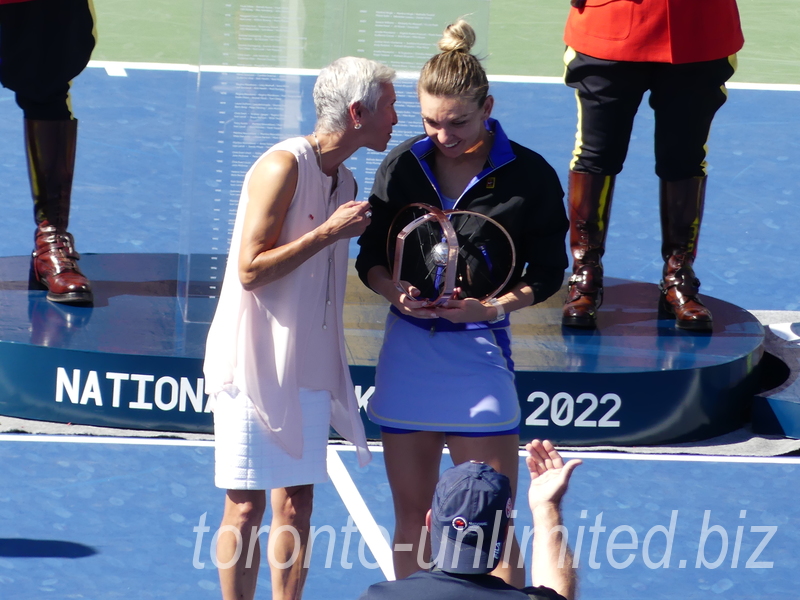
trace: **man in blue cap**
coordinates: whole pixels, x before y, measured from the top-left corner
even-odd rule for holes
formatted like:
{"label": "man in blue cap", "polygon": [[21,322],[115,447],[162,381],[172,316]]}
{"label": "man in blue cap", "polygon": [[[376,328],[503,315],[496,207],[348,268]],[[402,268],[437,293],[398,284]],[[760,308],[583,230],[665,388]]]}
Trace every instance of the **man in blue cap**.
{"label": "man in blue cap", "polygon": [[491,575],[502,553],[509,520],[512,514],[512,494],[509,479],[485,463],[469,462],[460,464],[444,472],[436,488],[432,505],[426,516],[426,526],[431,533],[432,569],[418,572],[405,579],[372,585],[362,596],[361,600],[425,599],[448,600],[483,600],[502,599],[573,600],[575,592],[575,578],[571,555],[562,536],[560,502],[566,490],[572,471],[582,462],[574,459],[566,464],[549,441],[534,440],[525,447],[528,452],[526,461],[531,477],[528,498],[535,530],[532,546],[532,586],[520,590]]}

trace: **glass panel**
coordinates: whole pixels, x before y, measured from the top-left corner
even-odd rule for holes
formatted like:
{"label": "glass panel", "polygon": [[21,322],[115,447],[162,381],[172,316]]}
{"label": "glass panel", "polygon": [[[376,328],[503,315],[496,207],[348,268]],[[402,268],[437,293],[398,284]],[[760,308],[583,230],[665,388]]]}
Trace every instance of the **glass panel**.
{"label": "glass panel", "polygon": [[[421,65],[437,51],[436,45],[445,26],[465,13],[477,31],[479,44],[473,51],[481,57],[487,53],[489,0],[428,1],[418,0],[334,0],[304,2],[300,0],[270,0],[258,3],[205,0],[202,4],[199,65],[195,90],[190,94],[185,175],[185,195],[181,237],[180,304],[185,321],[204,323],[211,321],[222,279],[241,187],[247,171],[260,154],[280,140],[312,132],[315,116],[311,94],[318,70],[336,58],[347,55],[363,56],[383,62],[400,71],[397,83],[399,124],[394,135],[394,144],[421,132],[414,82]],[[347,162],[358,181],[361,199],[368,197],[373,175],[384,155],[362,149]]]}

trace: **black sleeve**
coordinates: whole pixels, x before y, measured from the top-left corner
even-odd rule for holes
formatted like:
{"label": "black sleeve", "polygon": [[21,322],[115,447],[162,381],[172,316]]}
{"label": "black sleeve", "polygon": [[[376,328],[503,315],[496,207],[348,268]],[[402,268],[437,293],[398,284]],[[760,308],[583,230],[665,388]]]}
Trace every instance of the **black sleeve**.
{"label": "black sleeve", "polygon": [[413,143],[425,136],[418,136],[403,142],[393,149],[381,164],[376,172],[369,201],[371,205],[372,215],[370,224],[358,240],[360,249],[356,262],[356,269],[360,278],[368,288],[367,273],[375,266],[390,267],[387,252],[387,238],[396,214],[406,205],[416,202],[421,202],[441,207],[437,192],[427,179],[417,159],[410,150]]}
{"label": "black sleeve", "polygon": [[374,266],[388,266],[388,260],[386,248],[386,240],[393,216],[389,208],[388,193],[388,186],[396,161],[390,154],[381,164],[375,174],[373,188],[369,199],[372,213],[371,222],[358,240],[360,248],[356,261],[356,270],[363,283],[368,287],[367,274]]}
{"label": "black sleeve", "polygon": [[522,592],[528,595],[531,600],[567,600],[562,596],[550,588],[542,586],[536,587],[531,586],[529,587],[522,588]]}
{"label": "black sleeve", "polygon": [[521,258],[527,262],[527,267],[521,279],[533,288],[534,295],[533,305],[542,302],[557,292],[562,284],[565,270],[569,265],[567,257],[565,240],[569,225],[563,201],[564,193],[557,175],[553,168],[540,155],[535,155],[538,163],[535,187],[532,195],[535,199],[533,213],[528,222],[528,227],[522,247]]}

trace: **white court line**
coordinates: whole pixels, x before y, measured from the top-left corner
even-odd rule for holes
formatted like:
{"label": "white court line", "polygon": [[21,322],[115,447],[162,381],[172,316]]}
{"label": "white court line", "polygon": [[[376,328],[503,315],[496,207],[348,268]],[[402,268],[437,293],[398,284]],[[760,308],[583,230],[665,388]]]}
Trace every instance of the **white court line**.
{"label": "white court line", "polygon": [[[734,456],[696,455],[661,454],[644,454],[601,452],[564,451],[559,453],[565,458],[605,459],[610,460],[627,460],[673,462],[694,462],[764,464],[800,464],[800,457],[768,457]],[[520,457],[528,456],[526,452],[520,450]]]}
{"label": "white court line", "polygon": [[793,91],[795,92],[800,91],[800,85],[796,84],[783,84],[753,83],[728,82],[725,86],[729,89],[745,89],[752,90],[775,91]]}
{"label": "white court line", "polygon": [[215,443],[211,440],[195,440],[160,438],[132,437],[110,437],[83,435],[54,435],[32,434],[0,434],[0,442],[40,442],[49,443],[56,442],[86,444],[108,444],[131,445],[176,446],[201,447],[213,447]]}
{"label": "white court line", "polygon": [[362,498],[346,467],[339,456],[337,450],[345,448],[329,445],[327,450],[328,466],[328,473],[354,522],[379,565],[385,577],[389,581],[395,580],[392,558],[392,550]]}
{"label": "white court line", "polygon": [[[566,458],[575,458],[621,460],[695,462],[712,462],[762,464],[800,464],[800,457],[767,457],[663,454],[642,454],[615,452],[562,451],[561,455]],[[195,440],[135,437],[109,437],[82,435],[7,434],[0,434],[0,442],[52,442],[95,444],[141,445],[199,447],[214,447],[214,440]],[[329,471],[330,475],[330,456],[339,451],[355,451],[355,446],[339,444],[328,445]],[[383,452],[383,447],[378,445],[370,445],[370,452]],[[352,486],[351,490],[358,494],[355,486],[345,468],[344,473]],[[520,450],[519,455],[522,459],[528,455],[524,450]],[[366,506],[359,497],[361,504],[366,512]],[[445,447],[444,454],[449,454],[449,450]],[[336,455],[335,459],[341,463],[341,459]]]}
{"label": "white court line", "polygon": [[[295,75],[318,76],[320,69],[312,69],[238,66],[218,65],[195,65],[175,63],[164,63],[91,60],[88,67],[103,68],[111,76],[127,76],[127,70],[143,70],[182,71],[194,73],[206,72],[285,75]],[[488,75],[489,82],[533,83],[544,84],[563,84],[563,77],[504,75]],[[770,91],[800,91],[800,84],[729,82],[725,86],[730,89],[740,89]],[[397,79],[416,79],[419,74],[415,71],[397,71]]]}
{"label": "white court line", "polygon": [[[658,461],[711,462],[744,463],[791,464],[800,464],[800,457],[761,457],[739,456],[693,455],[663,454],[642,454],[618,452],[560,451],[561,456],[565,458],[575,458],[621,460]],[[355,447],[346,445],[333,446],[342,451],[355,451]],[[383,452],[383,446],[370,446],[370,452]],[[528,455],[526,451],[520,449],[519,456],[523,459]],[[445,448],[443,452],[449,455],[449,450]]]}
{"label": "white court line", "polygon": [[488,75],[487,77],[490,82],[528,83],[555,84],[559,84],[564,85],[563,77],[530,76],[504,75]]}

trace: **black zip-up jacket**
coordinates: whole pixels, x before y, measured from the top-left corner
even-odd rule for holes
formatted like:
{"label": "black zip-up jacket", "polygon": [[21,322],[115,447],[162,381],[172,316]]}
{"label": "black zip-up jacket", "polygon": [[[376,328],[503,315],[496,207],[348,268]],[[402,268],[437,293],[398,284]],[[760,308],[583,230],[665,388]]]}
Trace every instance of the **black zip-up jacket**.
{"label": "black zip-up jacket", "polygon": [[[487,123],[494,133],[495,139],[485,168],[458,200],[455,208],[481,213],[497,221],[507,230],[514,242],[517,256],[515,269],[501,296],[522,281],[531,286],[534,293],[534,304],[544,301],[560,289],[568,263],[564,239],[569,226],[563,203],[563,191],[554,169],[537,153],[508,139],[497,121],[490,119]],[[425,134],[402,142],[390,152],[378,169],[369,201],[372,208],[372,221],[358,241],[361,248],[355,266],[362,281],[367,285],[367,274],[372,267],[380,265],[391,269],[387,253],[387,236],[395,215],[406,205],[419,202],[442,208],[437,185],[429,164],[435,157],[434,144]]]}

